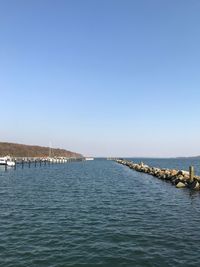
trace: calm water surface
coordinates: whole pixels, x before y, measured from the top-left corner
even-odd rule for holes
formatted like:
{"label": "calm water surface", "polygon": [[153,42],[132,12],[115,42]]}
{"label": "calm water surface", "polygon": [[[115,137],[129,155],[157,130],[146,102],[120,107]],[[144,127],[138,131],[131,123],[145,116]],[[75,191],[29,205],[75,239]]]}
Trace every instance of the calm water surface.
{"label": "calm water surface", "polygon": [[[92,162],[81,162],[39,167],[11,169],[6,172],[0,167],[0,266],[11,267],[32,267],[97,266],[139,266],[143,267],[154,266],[200,266],[200,193],[191,192],[187,189],[179,190],[170,184],[148,175],[136,172],[114,162],[102,160],[96,160]],[[144,162],[153,166],[186,169],[191,164],[195,165],[197,172],[200,168],[199,161],[177,160],[143,159]]]}

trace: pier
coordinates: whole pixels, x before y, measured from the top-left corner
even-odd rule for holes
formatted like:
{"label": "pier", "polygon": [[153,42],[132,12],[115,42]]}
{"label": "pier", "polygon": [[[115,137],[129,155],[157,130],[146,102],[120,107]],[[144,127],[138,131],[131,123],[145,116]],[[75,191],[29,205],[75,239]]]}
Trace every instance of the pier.
{"label": "pier", "polygon": [[139,164],[134,163],[134,162],[122,159],[116,159],[115,161],[120,164],[124,165],[138,172],[141,172],[146,174],[151,175],[165,181],[167,181],[176,186],[176,188],[189,188],[195,190],[200,190],[200,176],[195,176],[194,171],[194,167],[192,166],[189,167],[189,171],[170,169],[166,169],[162,168],[162,169],[154,167],[149,167],[151,166],[146,165],[142,162]]}
{"label": "pier", "polygon": [[16,158],[12,158],[12,160],[15,164],[11,167],[10,168],[7,164],[3,165],[5,166],[5,171],[6,171],[11,168],[15,170],[18,168],[24,169],[25,167],[32,168],[30,167],[35,167],[50,166],[54,164],[62,164],[72,162],[82,161],[85,159],[83,158],[64,158],[58,157],[60,158],[51,158],[29,157],[14,157]]}

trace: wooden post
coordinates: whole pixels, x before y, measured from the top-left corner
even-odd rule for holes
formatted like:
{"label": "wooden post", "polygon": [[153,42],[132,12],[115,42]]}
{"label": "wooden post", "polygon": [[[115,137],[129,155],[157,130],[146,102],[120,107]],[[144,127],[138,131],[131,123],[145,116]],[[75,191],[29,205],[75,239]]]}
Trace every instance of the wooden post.
{"label": "wooden post", "polygon": [[6,159],[5,170],[6,172],[7,170],[7,161]]}
{"label": "wooden post", "polygon": [[192,166],[189,167],[189,174],[191,183],[194,179],[194,167]]}
{"label": "wooden post", "polygon": [[35,161],[35,168],[36,166],[36,159]]}
{"label": "wooden post", "polygon": [[15,161],[14,170],[16,170],[17,162],[15,159],[14,163]]}
{"label": "wooden post", "polygon": [[29,167],[30,169],[31,162],[29,159]]}
{"label": "wooden post", "polygon": [[22,170],[24,167],[24,160],[22,160]]}
{"label": "wooden post", "polygon": [[46,165],[46,158],[45,160],[45,167]]}
{"label": "wooden post", "polygon": [[41,166],[41,159],[40,161],[40,168]]}

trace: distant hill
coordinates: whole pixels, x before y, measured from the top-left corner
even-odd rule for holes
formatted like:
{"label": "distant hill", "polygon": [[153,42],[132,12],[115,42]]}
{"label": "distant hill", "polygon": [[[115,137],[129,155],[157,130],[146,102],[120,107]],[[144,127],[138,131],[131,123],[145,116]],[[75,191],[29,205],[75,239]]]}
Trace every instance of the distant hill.
{"label": "distant hill", "polygon": [[[9,155],[15,157],[48,157],[49,155],[49,147],[36,146],[30,145],[18,144],[14,143],[0,142],[0,156],[4,156]],[[56,148],[56,149],[51,148],[51,156],[54,157],[58,157],[79,158],[83,157],[81,154],[73,152],[63,149]]]}

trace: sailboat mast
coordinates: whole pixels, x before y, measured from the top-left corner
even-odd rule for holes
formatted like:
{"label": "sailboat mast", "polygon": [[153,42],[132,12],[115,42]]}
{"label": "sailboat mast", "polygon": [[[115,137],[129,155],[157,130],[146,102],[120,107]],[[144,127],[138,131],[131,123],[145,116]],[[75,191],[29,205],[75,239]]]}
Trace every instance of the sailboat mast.
{"label": "sailboat mast", "polygon": [[51,141],[49,144],[49,158],[51,158]]}

